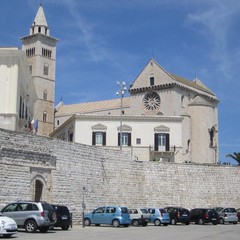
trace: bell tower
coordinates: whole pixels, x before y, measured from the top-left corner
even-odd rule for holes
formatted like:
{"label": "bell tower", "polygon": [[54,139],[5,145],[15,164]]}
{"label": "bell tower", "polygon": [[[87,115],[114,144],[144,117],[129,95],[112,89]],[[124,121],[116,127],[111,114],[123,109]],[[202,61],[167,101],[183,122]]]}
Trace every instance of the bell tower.
{"label": "bell tower", "polygon": [[38,123],[37,135],[43,135],[47,136],[53,131],[54,123],[54,107],[55,89],[56,55],[56,44],[58,40],[50,36],[50,32],[48,26],[43,9],[42,5],[40,3],[37,13],[33,22],[31,26],[29,35],[21,38],[22,42],[22,50],[26,53],[29,63],[29,67],[36,90],[38,99],[34,106],[34,121]]}

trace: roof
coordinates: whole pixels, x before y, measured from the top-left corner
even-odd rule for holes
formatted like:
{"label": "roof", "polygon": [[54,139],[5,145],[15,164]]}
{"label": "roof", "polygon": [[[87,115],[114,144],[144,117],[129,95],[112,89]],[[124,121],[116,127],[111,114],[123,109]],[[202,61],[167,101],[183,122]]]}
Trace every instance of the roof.
{"label": "roof", "polygon": [[39,7],[33,23],[32,26],[36,25],[39,26],[48,26],[45,16],[42,5],[41,6],[41,3]]}
{"label": "roof", "polygon": [[[56,113],[56,116],[67,115],[71,115],[79,113],[82,114],[97,112],[101,111],[105,111],[109,110],[118,109],[121,107],[121,103],[120,99],[113,99],[109,100],[101,101],[82,103],[76,104],[63,105],[65,104],[57,105],[59,106]],[[123,104],[122,108],[126,108],[130,106],[130,98],[128,97],[121,99],[123,100],[122,104]]]}
{"label": "roof", "polygon": [[204,85],[202,83],[200,80],[196,79],[193,81],[188,80],[184,78],[171,73],[170,73],[174,78],[177,81],[183,84],[205,92],[209,94],[215,95],[211,90]]}

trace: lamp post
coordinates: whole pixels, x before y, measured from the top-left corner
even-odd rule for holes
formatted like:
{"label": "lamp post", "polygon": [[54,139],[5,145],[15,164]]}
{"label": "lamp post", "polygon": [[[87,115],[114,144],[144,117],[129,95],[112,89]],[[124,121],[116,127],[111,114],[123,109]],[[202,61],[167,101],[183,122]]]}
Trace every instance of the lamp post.
{"label": "lamp post", "polygon": [[85,227],[84,218],[84,211],[86,207],[85,202],[85,196],[87,192],[87,188],[84,186],[82,190],[83,195],[82,208],[83,209],[82,216],[83,214],[82,221],[82,227],[84,228]]}
{"label": "lamp post", "polygon": [[120,95],[121,102],[120,111],[120,150],[122,150],[122,111],[123,99],[124,95],[127,90],[125,82],[121,82],[117,81],[117,85],[119,86],[119,90],[115,93],[118,95]]}

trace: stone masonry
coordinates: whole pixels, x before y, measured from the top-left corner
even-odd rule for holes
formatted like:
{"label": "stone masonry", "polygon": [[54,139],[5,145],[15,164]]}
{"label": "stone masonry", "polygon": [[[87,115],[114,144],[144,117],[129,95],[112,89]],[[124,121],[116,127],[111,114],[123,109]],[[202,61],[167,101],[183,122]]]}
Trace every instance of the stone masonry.
{"label": "stone masonry", "polygon": [[67,142],[52,138],[30,135],[4,130],[0,130],[0,208],[13,201],[20,200],[34,199],[34,180],[39,179],[43,184],[43,192],[42,199],[51,203],[66,204],[73,214],[74,223],[81,223],[83,192],[83,187],[88,188],[85,196],[86,212],[102,205],[123,205],[129,207],[148,207],[174,205],[190,208],[197,207],[230,206],[240,208],[240,167],[204,164],[176,163],[143,162],[132,160],[129,152],[99,147],[89,146],[71,142]]}

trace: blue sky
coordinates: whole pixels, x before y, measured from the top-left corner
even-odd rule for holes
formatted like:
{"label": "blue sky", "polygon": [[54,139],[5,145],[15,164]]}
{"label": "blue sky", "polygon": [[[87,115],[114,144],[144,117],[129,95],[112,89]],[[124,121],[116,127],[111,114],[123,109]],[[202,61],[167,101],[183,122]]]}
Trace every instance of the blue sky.
{"label": "blue sky", "polygon": [[235,152],[240,152],[240,127],[237,119],[240,119],[240,99],[239,95],[240,83],[240,0],[234,0],[41,0],[0,0],[0,27],[1,31],[0,46],[21,46],[20,38],[29,34],[29,28],[33,21],[40,3],[42,3],[49,27],[51,36],[55,37],[60,40],[57,44],[56,100],[56,104],[62,99],[65,104],[103,100],[117,97],[115,93],[118,89],[116,81],[125,81],[127,85],[131,84],[146,64],[152,57],[164,68],[168,71],[191,80],[197,77],[219,97],[219,158],[223,163],[231,160],[224,155]]}

